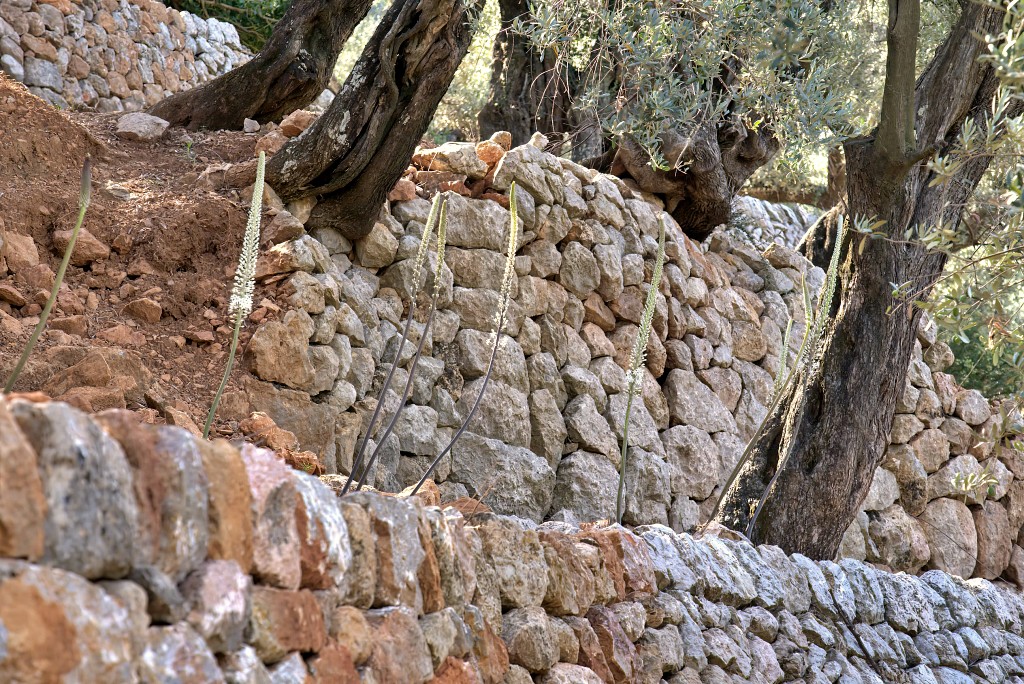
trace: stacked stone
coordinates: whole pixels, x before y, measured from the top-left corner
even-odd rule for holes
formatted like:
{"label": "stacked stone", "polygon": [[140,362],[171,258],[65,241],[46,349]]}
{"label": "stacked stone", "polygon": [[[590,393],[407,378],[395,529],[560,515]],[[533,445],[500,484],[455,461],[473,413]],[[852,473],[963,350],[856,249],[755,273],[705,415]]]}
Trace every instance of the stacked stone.
{"label": "stacked stone", "polygon": [[748,242],[763,250],[774,244],[780,244],[795,249],[809,229],[821,214],[816,208],[805,205],[775,203],[752,197],[740,195],[735,198],[733,205],[733,215],[726,229],[731,235]]}
{"label": "stacked stone", "polygon": [[180,428],[142,424],[130,411],[112,410],[90,417],[65,404],[7,399],[0,406],[0,681],[204,682],[458,682],[567,684],[769,682],[1024,682],[1024,598],[981,579],[966,582],[934,570],[919,577],[883,572],[859,561],[817,562],[770,547],[712,537],[697,540],[657,524],[636,529],[550,522],[542,524],[487,513],[466,518],[456,510],[367,492],[339,498],[319,479],[289,468],[270,450],[198,439]]}
{"label": "stacked stone", "polygon": [[[916,572],[922,567],[939,569],[964,577],[1024,579],[1024,550],[1017,544],[1024,519],[1024,457],[1001,438],[1009,408],[987,400],[978,391],[962,389],[946,371],[955,359],[949,346],[936,338],[935,325],[925,317],[920,326],[904,390],[891,429],[891,444],[877,473],[863,511],[848,531],[843,544],[843,555],[879,562],[895,569]],[[965,489],[954,484],[972,474],[989,476],[995,483]]]}
{"label": "stacked stone", "polygon": [[[375,406],[384,377],[397,357],[398,365],[382,414],[395,412],[424,325],[418,317],[405,349],[397,348],[414,289],[412,268],[431,203],[415,195],[450,187],[449,226],[437,311],[412,383],[409,401],[367,482],[383,490],[397,491],[416,483],[474,404],[490,357],[509,218],[505,193],[516,180],[521,224],[510,311],[487,391],[458,448],[434,473],[444,501],[478,495],[497,512],[540,520],[593,521],[613,516],[626,400],[626,370],[655,260],[660,219],[667,223],[666,263],[644,375],[642,398],[632,409],[624,523],[661,524],[686,532],[706,520],[740,454],[767,411],[781,359],[793,365],[804,326],[802,282],[815,294],[824,282],[824,272],[784,245],[772,244],[764,253],[722,231],[701,246],[687,239],[656,199],[617,179],[545,153],[541,140],[507,151],[498,142],[453,143],[419,153],[368,236],[351,241],[333,227],[309,221],[311,205],[280,207],[268,233],[287,237],[261,259],[261,278],[278,279],[294,310],[257,330],[249,346],[254,375],[290,390],[251,378],[241,402],[267,413],[325,459],[328,472],[348,473],[361,426]],[[941,373],[953,361],[948,346],[936,341],[933,326],[923,330],[901,410],[930,416],[915,434],[910,415],[896,416],[891,453],[844,545],[843,554],[908,571],[934,567],[971,576],[1020,578],[1024,554],[1008,556],[1024,507],[1013,479],[1016,454],[1006,449],[985,463],[1000,483],[988,509],[974,516],[1000,537],[980,544],[988,559],[976,565],[949,564],[947,516],[919,518],[932,498],[954,507],[951,480],[974,456],[946,465],[950,454],[936,456],[933,470],[907,465],[917,452],[956,432],[964,454],[975,443],[962,432],[974,421],[986,431],[992,422],[985,400]],[[432,289],[435,257],[430,257],[424,293]],[[782,350],[783,331],[793,319],[790,349]]]}
{"label": "stacked stone", "polygon": [[170,94],[199,85],[247,61],[251,55],[241,45],[235,26],[212,18],[207,20],[171,9],[156,0],[4,0],[0,5],[0,69],[13,78],[26,84],[34,94],[64,109],[77,104],[105,112],[142,109],[151,106]]}

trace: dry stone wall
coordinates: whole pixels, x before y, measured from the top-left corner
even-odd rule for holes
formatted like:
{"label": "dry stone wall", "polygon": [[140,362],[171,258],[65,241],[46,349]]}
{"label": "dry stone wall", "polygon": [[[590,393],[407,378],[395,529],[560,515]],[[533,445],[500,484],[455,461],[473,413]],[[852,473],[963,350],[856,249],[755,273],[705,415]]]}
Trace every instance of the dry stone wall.
{"label": "dry stone wall", "polygon": [[83,106],[106,112],[141,109],[153,105],[170,94],[196,86],[226,72],[248,60],[250,54],[241,44],[234,25],[214,19],[205,20],[189,13],[167,8],[156,0],[3,0],[0,4],[0,70],[26,85],[32,93],[62,108]]}
{"label": "dry stone wall", "polygon": [[0,398],[0,682],[38,682],[323,683],[682,684],[741,682],[888,683],[1024,682],[1024,596],[981,579],[966,581],[932,570],[919,577],[885,572],[859,561],[817,562],[773,548],[715,537],[697,539],[656,524],[634,529],[530,520],[437,507],[422,499],[403,499],[366,492],[339,498],[324,481],[289,467],[269,449],[198,439],[179,427],[145,425],[134,413],[116,409],[89,417],[66,404]]}
{"label": "dry stone wall", "polygon": [[[516,180],[522,223],[511,309],[490,385],[466,434],[435,473],[443,501],[476,495],[497,512],[539,521],[589,522],[613,517],[626,397],[625,368],[637,329],[656,253],[659,219],[667,221],[667,258],[643,380],[643,401],[633,405],[624,522],[631,526],[660,524],[685,533],[707,519],[724,482],[765,413],[781,358],[795,359],[805,318],[801,282],[817,293],[826,274],[790,248],[773,242],[764,252],[724,230],[701,246],[686,238],[656,200],[615,177],[603,175],[527,145],[507,151],[493,140],[420,151],[369,235],[352,242],[334,228],[309,220],[310,206],[276,206],[267,235],[289,235],[261,256],[260,278],[278,283],[295,309],[256,330],[246,354],[254,376],[230,402],[239,419],[252,409],[266,412],[322,458],[328,472],[348,473],[359,433],[396,355],[399,367],[385,401],[385,416],[394,413],[423,324],[414,322],[412,340],[402,351],[397,348],[413,287],[411,269],[431,204],[426,198],[441,187],[481,195],[476,200],[453,192],[439,307],[413,382],[410,400],[368,481],[380,490],[399,491],[417,481],[474,403],[488,362],[509,218],[505,190]],[[1016,544],[1024,517],[1024,461],[1015,451],[992,444],[999,429],[998,408],[945,373],[954,357],[925,319],[892,431],[892,443],[862,511],[846,535],[842,555],[913,573],[932,567],[968,577],[1024,581],[1024,550]],[[766,220],[763,235],[794,233],[796,210],[743,200],[745,217],[789,215],[786,220]],[[954,490],[955,475],[985,471],[998,481],[994,487],[965,494]],[[795,323],[789,350],[781,349],[788,321]],[[263,141],[285,140],[281,131],[273,131]]]}

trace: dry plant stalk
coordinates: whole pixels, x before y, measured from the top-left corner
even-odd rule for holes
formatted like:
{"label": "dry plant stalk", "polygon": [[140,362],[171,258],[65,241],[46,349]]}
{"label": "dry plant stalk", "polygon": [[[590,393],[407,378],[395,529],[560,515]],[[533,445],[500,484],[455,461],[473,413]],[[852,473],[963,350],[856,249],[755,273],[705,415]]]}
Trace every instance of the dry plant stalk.
{"label": "dry plant stalk", "polygon": [[664,265],[665,249],[665,221],[663,215],[660,220],[660,231],[657,257],[640,324],[631,353],[628,372],[627,403],[624,421],[617,495],[616,500],[616,521],[621,525],[625,507],[624,496],[625,477],[628,449],[629,424],[633,400],[642,393],[643,373],[660,282]]}
{"label": "dry plant stalk", "polygon": [[[344,497],[356,480],[356,474],[362,472],[357,489],[361,487],[377,453],[376,448],[371,458],[371,462],[363,469],[363,459],[369,438],[374,433],[383,405],[383,400],[390,386],[402,352],[408,339],[416,303],[416,294],[422,286],[420,279],[434,227],[440,217],[445,223],[447,218],[446,200],[440,192],[434,197],[426,225],[423,232],[414,262],[413,273],[413,288],[411,294],[408,314],[396,356],[387,374],[375,407],[358,448],[348,477],[341,493]],[[436,303],[441,265],[443,263],[446,226],[443,222],[438,229],[436,274],[433,302]],[[421,345],[426,336],[428,330],[424,329],[421,339]],[[446,203],[442,213],[442,201]]]}
{"label": "dry plant stalk", "polygon": [[203,436],[207,439],[216,411],[232,370],[236,354],[241,326],[252,310],[256,267],[257,262],[264,188],[265,152],[261,151],[258,158],[257,173],[250,205],[249,215],[238,264],[234,278],[228,313],[234,315],[234,329],[226,368],[204,425]]}
{"label": "dry plant stalk", "polygon": [[511,291],[518,237],[518,220],[515,181],[509,189],[510,211],[510,224],[507,247],[505,267],[502,279],[498,310],[495,314],[494,340],[488,365],[478,394],[468,414],[448,444],[430,464],[417,484],[412,491],[412,495],[416,494],[446,455],[450,452],[456,442],[466,430],[477,410],[489,383],[500,343],[506,317],[511,300]]}

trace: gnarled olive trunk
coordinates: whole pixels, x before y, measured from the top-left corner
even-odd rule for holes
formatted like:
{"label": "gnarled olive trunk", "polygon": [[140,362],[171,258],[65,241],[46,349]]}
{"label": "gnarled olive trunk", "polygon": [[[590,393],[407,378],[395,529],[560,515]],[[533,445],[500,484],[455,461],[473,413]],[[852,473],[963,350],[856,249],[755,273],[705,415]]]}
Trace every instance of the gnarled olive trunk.
{"label": "gnarled olive trunk", "polygon": [[528,18],[530,8],[527,0],[499,0],[501,19],[500,29],[495,38],[491,80],[488,100],[478,116],[481,135],[485,137],[502,130],[511,132],[514,145],[526,144],[534,132],[538,131],[559,142],[572,128],[570,118],[576,75],[560,72],[550,54],[543,54],[534,49],[527,37],[515,33],[514,21]]}
{"label": "gnarled olive trunk", "polygon": [[335,227],[352,239],[368,234],[387,194],[401,176],[470,45],[474,20],[484,0],[410,0],[395,0],[329,108],[303,135],[289,141],[267,164],[267,182],[286,200],[315,195],[321,197],[310,219],[315,225]]}
{"label": "gnarled olive trunk", "polygon": [[629,137],[623,137],[611,163],[611,173],[631,176],[643,190],[664,196],[666,208],[689,237],[702,242],[717,226],[727,222],[731,215],[732,202],[739,189],[756,170],[770,162],[780,150],[781,144],[766,127],[756,130],[748,129],[738,117],[725,121],[707,121],[688,132],[671,130],[662,135],[662,154],[674,170],[662,171],[652,168],[649,155]]}
{"label": "gnarled olive trunk", "polygon": [[190,90],[177,93],[156,104],[149,112],[172,123],[194,129],[241,129],[246,118],[263,122],[279,120],[291,112],[310,103],[326,88],[341,49],[370,7],[371,0],[294,0],[262,49],[247,63],[209,82]]}
{"label": "gnarled olive trunk", "polygon": [[[963,205],[975,189],[990,161],[987,157],[972,157],[950,181],[930,187],[933,176],[920,161],[931,151],[953,154],[964,118],[985,119],[996,82],[990,70],[976,62],[984,47],[975,35],[996,31],[1002,16],[997,10],[972,3],[965,4],[960,19],[915,87],[915,59],[919,0],[890,0],[889,52],[880,128],[874,137],[846,144],[849,207],[846,215],[882,218],[893,241],[854,234],[845,241],[839,285],[815,364],[800,376],[767,424],[721,506],[718,521],[736,530],[747,530],[754,505],[764,496],[763,508],[752,529],[752,540],[822,559],[833,558],[844,534],[867,494],[875,471],[882,461],[897,400],[903,388],[920,316],[911,299],[926,296],[942,271],[946,257],[904,237],[941,222],[958,226]],[[893,284],[909,283],[910,302],[893,298]]]}

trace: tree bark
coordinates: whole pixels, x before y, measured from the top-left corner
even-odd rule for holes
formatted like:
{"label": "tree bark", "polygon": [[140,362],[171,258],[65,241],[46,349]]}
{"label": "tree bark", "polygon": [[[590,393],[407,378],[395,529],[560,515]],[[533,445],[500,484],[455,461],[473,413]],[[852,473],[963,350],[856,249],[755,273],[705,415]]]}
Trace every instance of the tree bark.
{"label": "tree bark", "polygon": [[572,114],[572,102],[578,78],[576,74],[564,72],[552,55],[538,53],[532,46],[528,38],[517,34],[514,29],[514,22],[528,17],[530,9],[527,0],[499,0],[501,19],[500,29],[495,38],[489,99],[477,117],[483,138],[499,131],[510,131],[514,145],[526,144],[534,132],[541,132],[559,146],[573,129]]}
{"label": "tree bark", "polygon": [[395,0],[329,108],[303,135],[289,141],[267,164],[267,181],[285,201],[312,195],[321,197],[310,218],[314,225],[334,227],[351,239],[367,235],[387,195],[405,169],[471,42],[474,18],[483,6],[483,0],[471,0],[469,6],[461,0]]}
{"label": "tree bark", "polygon": [[718,226],[727,222],[731,215],[732,201],[739,189],[756,170],[771,161],[780,150],[781,144],[765,126],[756,131],[746,127],[739,118],[729,120],[705,122],[691,132],[669,131],[662,135],[663,154],[674,170],[662,171],[651,168],[649,155],[628,137],[622,139],[609,170],[617,175],[632,177],[643,190],[660,195],[665,199],[667,209],[688,236],[701,242]]}
{"label": "tree bark", "polygon": [[367,13],[372,0],[294,0],[260,52],[245,64],[201,86],[175,94],[156,104],[149,112],[176,125],[190,128],[241,129],[246,117],[261,122],[276,121],[313,101],[327,86],[340,51],[356,26]]}
{"label": "tree bark", "polygon": [[925,297],[942,272],[946,257],[912,240],[920,229],[941,222],[958,226],[964,202],[970,198],[991,159],[972,157],[950,181],[929,187],[934,177],[920,161],[930,149],[952,155],[963,120],[968,117],[984,122],[996,83],[992,71],[977,61],[985,46],[975,36],[996,31],[1003,15],[995,9],[965,2],[960,19],[914,89],[915,28],[900,21],[917,21],[916,0],[891,0],[888,67],[880,130],[873,138],[850,141],[845,147],[848,177],[849,216],[877,217],[887,221],[889,239],[873,239],[856,234],[846,240],[839,284],[820,349],[812,351],[817,359],[797,379],[755,443],[751,454],[723,501],[717,521],[746,532],[758,500],[765,501],[751,531],[752,541],[779,545],[783,549],[822,559],[832,558],[868,492],[875,471],[882,461],[898,396],[902,391],[921,313],[910,302],[893,298],[893,283],[908,283],[915,296]]}

